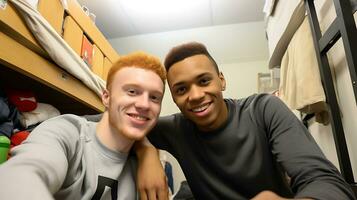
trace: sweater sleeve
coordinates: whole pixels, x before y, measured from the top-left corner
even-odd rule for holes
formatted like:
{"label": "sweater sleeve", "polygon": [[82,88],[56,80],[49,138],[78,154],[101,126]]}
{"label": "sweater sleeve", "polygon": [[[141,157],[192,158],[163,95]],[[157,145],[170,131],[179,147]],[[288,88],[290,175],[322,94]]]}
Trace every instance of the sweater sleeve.
{"label": "sweater sleeve", "polygon": [[262,117],[263,128],[267,131],[267,135],[272,153],[278,163],[284,168],[291,180],[291,187],[297,198],[310,198],[328,200],[341,199],[355,199],[350,187],[344,180],[334,165],[328,161],[309,132],[297,118],[281,100],[274,96],[266,95],[258,98],[256,103],[257,107],[255,114]]}
{"label": "sweater sleeve", "polygon": [[174,127],[174,115],[169,115],[171,116],[160,117],[157,124],[156,125],[150,132],[147,136],[149,140],[155,147],[159,149],[169,151],[167,152],[173,153],[172,147],[171,149],[172,140],[176,138],[176,131]]}
{"label": "sweater sleeve", "polygon": [[56,118],[45,122],[38,126],[22,144],[14,148],[12,152],[11,151],[12,156],[9,160],[0,166],[0,193],[1,199],[53,199],[53,194],[59,190],[66,176],[69,158],[74,154],[74,146],[78,140],[75,139],[76,133],[74,133],[75,126],[68,121],[61,118]]}

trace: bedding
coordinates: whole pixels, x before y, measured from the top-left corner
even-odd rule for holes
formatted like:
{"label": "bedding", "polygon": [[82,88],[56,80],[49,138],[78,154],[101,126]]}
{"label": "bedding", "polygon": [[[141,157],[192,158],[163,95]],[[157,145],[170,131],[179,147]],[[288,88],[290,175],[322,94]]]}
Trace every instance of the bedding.
{"label": "bedding", "polygon": [[27,3],[25,0],[9,0],[16,8],[23,17],[29,29],[33,34],[36,39],[56,64],[80,80],[89,88],[93,91],[99,96],[101,96],[102,92],[105,88],[105,81],[91,71],[85,63],[72,49],[51,26],[41,15],[36,9],[36,8]]}
{"label": "bedding", "polygon": [[275,1],[274,9],[272,13],[267,17],[266,22],[266,32],[268,40],[269,56],[269,68],[278,67],[290,41],[293,35],[298,28],[301,24],[304,18],[305,14],[304,0],[285,0],[283,1]]}
{"label": "bedding", "polygon": [[[270,0],[266,0],[264,11],[267,15],[266,22],[266,33],[268,41],[269,57],[269,68],[279,67],[283,56],[294,34],[299,27],[303,21],[306,15],[306,11],[304,3],[304,0],[290,0],[286,1]],[[333,15],[332,19],[336,16],[335,11],[329,10],[332,4],[333,9],[333,2],[329,0],[315,0],[314,3],[320,19],[322,18],[321,27],[322,31],[325,30],[323,26],[326,25],[325,15]],[[354,14],[357,9],[357,0],[350,0],[353,12]]]}

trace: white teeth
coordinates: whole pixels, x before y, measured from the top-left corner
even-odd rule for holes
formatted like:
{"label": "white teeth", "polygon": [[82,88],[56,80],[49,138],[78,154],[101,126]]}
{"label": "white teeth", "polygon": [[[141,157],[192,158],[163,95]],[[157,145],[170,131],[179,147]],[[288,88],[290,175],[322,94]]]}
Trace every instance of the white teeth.
{"label": "white teeth", "polygon": [[146,120],[146,118],[139,116],[135,116],[136,119],[142,120]]}
{"label": "white teeth", "polygon": [[206,104],[197,108],[192,109],[193,112],[199,112],[203,111],[208,108],[209,104]]}
{"label": "white teeth", "polygon": [[144,121],[148,120],[149,119],[143,116],[130,114],[132,115],[129,115],[134,118],[139,120]]}

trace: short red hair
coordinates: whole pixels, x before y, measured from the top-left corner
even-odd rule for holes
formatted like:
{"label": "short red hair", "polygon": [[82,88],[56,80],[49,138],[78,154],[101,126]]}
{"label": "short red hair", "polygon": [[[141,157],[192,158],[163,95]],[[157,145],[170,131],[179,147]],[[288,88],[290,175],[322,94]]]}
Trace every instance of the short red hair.
{"label": "short red hair", "polygon": [[114,76],[116,72],[125,67],[135,67],[144,69],[152,71],[158,75],[161,79],[165,86],[166,76],[166,72],[159,58],[156,57],[145,53],[140,51],[139,52],[135,52],[124,56],[122,56],[113,64],[108,73],[107,77],[106,88],[109,89],[110,85],[113,81]]}

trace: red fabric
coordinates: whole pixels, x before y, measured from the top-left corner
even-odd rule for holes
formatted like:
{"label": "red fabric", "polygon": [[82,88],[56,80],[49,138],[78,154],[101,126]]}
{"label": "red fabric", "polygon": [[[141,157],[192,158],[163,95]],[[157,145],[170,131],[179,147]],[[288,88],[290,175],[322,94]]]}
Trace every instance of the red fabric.
{"label": "red fabric", "polygon": [[7,95],[10,102],[11,103],[16,106],[17,109],[21,112],[26,112],[33,111],[37,106],[37,102],[33,92],[29,91],[25,91],[8,89],[7,91]]}
{"label": "red fabric", "polygon": [[11,136],[10,141],[11,139],[11,148],[15,146],[19,145],[27,138],[30,133],[31,132],[25,131],[22,131],[15,133]]}
{"label": "red fabric", "polygon": [[[12,135],[10,139],[11,143],[10,145],[10,149],[11,149],[16,146],[21,144],[28,136],[31,133],[28,131],[19,131],[21,132],[17,132]],[[11,157],[11,151],[9,151],[8,155],[8,159],[12,158]]]}

